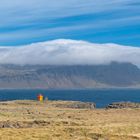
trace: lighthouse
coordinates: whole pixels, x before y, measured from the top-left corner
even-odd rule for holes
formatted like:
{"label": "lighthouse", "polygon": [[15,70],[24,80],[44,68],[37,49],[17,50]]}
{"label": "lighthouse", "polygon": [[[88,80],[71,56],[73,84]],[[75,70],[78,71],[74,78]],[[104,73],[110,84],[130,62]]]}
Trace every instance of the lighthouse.
{"label": "lighthouse", "polygon": [[42,94],[39,94],[37,97],[38,102],[39,101],[43,101],[44,98]]}

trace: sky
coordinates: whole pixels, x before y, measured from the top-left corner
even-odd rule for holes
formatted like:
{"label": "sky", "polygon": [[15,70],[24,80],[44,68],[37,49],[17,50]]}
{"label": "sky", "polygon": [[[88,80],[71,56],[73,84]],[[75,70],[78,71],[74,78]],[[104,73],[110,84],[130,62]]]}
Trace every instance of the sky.
{"label": "sky", "polygon": [[1,0],[0,3],[0,46],[20,46],[38,42],[41,42],[58,39],[65,39],[82,40],[94,43],[112,43],[131,46],[136,47],[140,47],[140,0],[27,0]]}

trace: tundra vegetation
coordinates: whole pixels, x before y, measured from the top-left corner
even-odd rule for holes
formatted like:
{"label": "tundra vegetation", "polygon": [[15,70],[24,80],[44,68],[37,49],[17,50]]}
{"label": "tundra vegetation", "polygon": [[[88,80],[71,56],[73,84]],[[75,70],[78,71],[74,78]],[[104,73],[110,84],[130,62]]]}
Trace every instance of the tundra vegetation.
{"label": "tundra vegetation", "polygon": [[[24,100],[26,101],[16,101],[0,102],[0,140],[24,140],[28,139],[33,140],[140,140],[140,108],[106,109],[95,109],[93,104],[89,104],[85,107],[81,102],[59,101],[43,101],[45,102],[30,101]],[[81,109],[79,104],[82,104],[82,108]],[[75,105],[78,108],[74,108]]]}

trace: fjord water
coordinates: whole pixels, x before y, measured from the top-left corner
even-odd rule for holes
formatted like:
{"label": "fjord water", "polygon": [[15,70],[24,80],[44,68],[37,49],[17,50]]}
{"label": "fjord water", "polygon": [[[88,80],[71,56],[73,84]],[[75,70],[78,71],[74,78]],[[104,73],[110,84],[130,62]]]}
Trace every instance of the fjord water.
{"label": "fjord water", "polygon": [[129,101],[134,102],[140,102],[140,89],[102,89],[84,90],[17,90],[13,89],[15,90],[0,90],[0,101],[19,100],[36,100],[38,94],[41,93],[45,96],[43,97],[47,97],[51,100],[69,100],[76,101],[91,102],[95,102],[97,107],[98,108],[102,108],[113,102]]}

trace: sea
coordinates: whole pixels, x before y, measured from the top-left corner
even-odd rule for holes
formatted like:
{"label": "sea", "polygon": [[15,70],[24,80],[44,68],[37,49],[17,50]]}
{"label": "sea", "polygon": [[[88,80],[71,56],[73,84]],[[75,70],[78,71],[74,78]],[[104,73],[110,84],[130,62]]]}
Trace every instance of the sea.
{"label": "sea", "polygon": [[37,100],[37,95],[41,93],[44,97],[44,98],[48,98],[50,100],[62,100],[75,101],[92,102],[96,103],[96,107],[99,108],[104,108],[109,104],[115,102],[121,102],[125,101],[134,102],[140,102],[140,89],[99,89],[81,90],[48,90],[36,89],[38,90],[26,89],[27,90],[19,89],[21,90],[13,89],[6,90],[2,89],[4,90],[0,90],[0,101],[4,101],[19,100]]}

